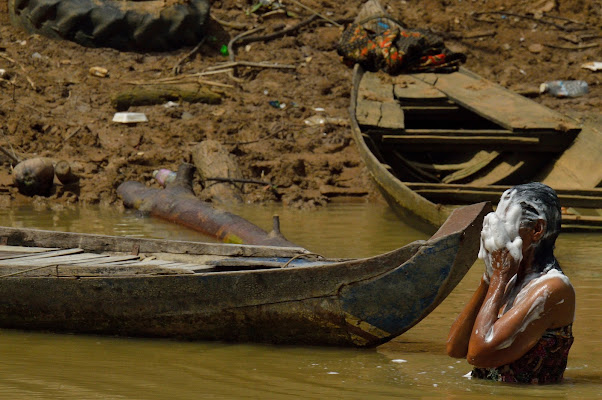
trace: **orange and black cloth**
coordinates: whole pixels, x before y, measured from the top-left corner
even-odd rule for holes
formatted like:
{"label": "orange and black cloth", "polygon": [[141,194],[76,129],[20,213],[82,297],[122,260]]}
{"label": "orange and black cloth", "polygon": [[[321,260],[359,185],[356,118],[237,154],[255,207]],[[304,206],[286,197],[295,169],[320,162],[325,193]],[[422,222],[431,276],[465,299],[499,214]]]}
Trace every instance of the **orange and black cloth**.
{"label": "orange and black cloth", "polygon": [[466,56],[461,53],[455,53],[446,48],[443,42],[438,36],[423,30],[418,29],[410,30],[401,28],[400,24],[388,17],[378,16],[348,26],[343,33],[337,47],[338,54],[342,56],[344,62],[349,66],[358,63],[367,70],[372,71],[382,70],[393,75],[406,72],[451,72],[457,70],[461,63],[465,62]]}

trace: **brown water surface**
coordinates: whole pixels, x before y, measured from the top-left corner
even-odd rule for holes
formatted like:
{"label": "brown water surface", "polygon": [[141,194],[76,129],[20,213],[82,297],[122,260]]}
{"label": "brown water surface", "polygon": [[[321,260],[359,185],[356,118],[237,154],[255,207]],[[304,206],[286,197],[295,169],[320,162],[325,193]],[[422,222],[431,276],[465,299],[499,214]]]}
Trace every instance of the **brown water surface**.
{"label": "brown water surface", "polygon": [[[470,380],[462,376],[471,370],[466,361],[448,358],[443,351],[448,330],[456,315],[470,296],[483,270],[482,262],[478,262],[454,291],[431,315],[402,336],[376,349],[365,350],[313,347],[286,347],[263,345],[173,341],[56,334],[0,330],[0,399],[257,399],[391,398],[452,399],[506,399],[510,398],[587,399],[602,398],[601,372],[602,368],[602,313],[599,308],[602,301],[602,234],[565,234],[560,237],[557,248],[557,257],[576,289],[578,306],[574,329],[575,338],[563,384],[546,386],[517,386]],[[288,210],[278,207],[246,206],[233,210],[267,230],[271,229],[271,215],[280,214],[282,231],[288,239],[315,252],[334,257],[358,257],[374,255],[427,236],[401,224],[387,208],[375,205],[352,204],[331,206],[310,212]],[[67,231],[204,241],[210,240],[193,231],[131,212],[123,213],[111,209],[80,208],[58,211],[23,209],[0,210],[0,225]]]}

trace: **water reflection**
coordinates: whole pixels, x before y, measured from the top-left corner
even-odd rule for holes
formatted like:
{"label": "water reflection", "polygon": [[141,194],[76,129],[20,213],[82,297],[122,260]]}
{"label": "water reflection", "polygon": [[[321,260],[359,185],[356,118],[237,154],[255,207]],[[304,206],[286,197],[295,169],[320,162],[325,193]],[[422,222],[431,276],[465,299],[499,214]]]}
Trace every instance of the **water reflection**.
{"label": "water reflection", "polygon": [[[0,330],[0,399],[186,399],[197,398],[230,399],[260,398],[281,399],[303,398],[390,399],[394,398],[495,399],[521,398],[571,399],[602,398],[602,339],[599,333],[602,322],[600,287],[602,283],[602,256],[601,235],[561,235],[557,250],[559,261],[576,288],[578,305],[574,327],[575,343],[571,351],[565,384],[541,387],[500,385],[496,383],[469,380],[463,376],[471,369],[465,361],[451,359],[444,354],[444,344],[449,327],[457,313],[469,298],[482,272],[482,265],[478,262],[451,295],[426,319],[399,338],[376,349],[365,350],[313,347],[296,347],[132,339],[92,336],[60,335]],[[279,214],[283,232],[290,240],[316,252],[335,257],[355,257],[372,255],[393,249],[411,240],[424,239],[425,235],[406,227],[395,218],[386,207],[360,204],[334,206],[312,212],[290,211],[277,206],[253,206],[233,210],[267,230],[271,228],[271,214]],[[6,225],[70,231],[207,241],[206,237],[187,229],[129,212],[80,208],[71,210],[33,212],[26,209],[0,210],[0,223]]]}

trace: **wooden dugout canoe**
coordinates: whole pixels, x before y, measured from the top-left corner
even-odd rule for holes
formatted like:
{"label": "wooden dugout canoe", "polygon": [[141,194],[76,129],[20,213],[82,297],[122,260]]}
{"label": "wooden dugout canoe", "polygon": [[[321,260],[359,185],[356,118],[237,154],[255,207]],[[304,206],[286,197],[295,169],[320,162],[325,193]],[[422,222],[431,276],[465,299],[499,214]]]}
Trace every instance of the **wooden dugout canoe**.
{"label": "wooden dugout canoe", "polygon": [[[437,130],[416,132],[403,128],[403,106],[394,96],[394,83],[389,88],[392,97],[379,106],[371,101],[370,110],[359,104],[374,95],[369,92],[375,87],[364,80],[366,74],[370,74],[369,83],[378,78],[381,84],[392,81],[382,73],[365,72],[358,64],[354,69],[350,111],[352,134],[360,154],[377,186],[390,206],[400,218],[426,232],[432,232],[447,218],[455,206],[483,201],[497,202],[504,190],[513,185],[537,180],[547,183],[557,191],[562,206],[570,211],[562,219],[563,231],[602,231],[602,189],[590,182],[591,186],[577,184],[579,175],[587,175],[591,182],[602,179],[594,176],[600,169],[599,143],[595,137],[602,138],[602,134],[594,128],[586,127],[572,145],[560,156],[535,148],[531,154],[506,151],[505,157],[498,157],[505,152],[487,151],[486,141],[490,140],[466,129],[464,135],[476,140],[469,146],[467,141],[464,152],[455,146],[464,139],[451,130],[447,137]],[[590,168],[559,172],[574,164],[574,159],[580,159],[580,165],[589,162]],[[583,143],[598,143],[574,154],[573,147],[584,147]],[[419,158],[442,160],[446,155],[449,162],[415,161]],[[509,138],[510,142],[530,138],[519,134]],[[551,165],[542,164],[540,160],[546,161]],[[412,76],[403,76],[407,81]],[[497,134],[489,132],[492,138]],[[382,87],[377,91],[384,92]]]}
{"label": "wooden dugout canoe", "polygon": [[9,228],[0,228],[0,308],[0,328],[4,328],[149,337],[170,337],[183,339],[367,347],[379,345],[405,332],[426,316],[450,293],[476,260],[483,217],[491,208],[489,203],[481,203],[457,209],[429,241],[417,241],[385,254],[369,258],[342,261],[318,259],[303,249],[244,245],[218,244],[142,239]]}
{"label": "wooden dugout canoe", "polygon": [[[350,113],[352,133],[360,154],[379,189],[390,206],[400,218],[426,232],[433,232],[457,206],[482,201],[497,202],[504,190],[513,185],[535,181],[547,183],[557,191],[561,204],[567,212],[562,219],[563,230],[582,231],[602,230],[602,187],[602,165],[600,157],[602,150],[602,133],[593,126],[581,127],[573,120],[483,78],[465,68],[449,73],[420,73],[391,76],[381,71],[375,72],[366,71],[356,64],[353,74]],[[377,0],[368,0],[361,9],[356,20],[365,22],[369,16],[387,16]],[[394,24],[391,18],[369,20],[381,29],[383,25]]]}

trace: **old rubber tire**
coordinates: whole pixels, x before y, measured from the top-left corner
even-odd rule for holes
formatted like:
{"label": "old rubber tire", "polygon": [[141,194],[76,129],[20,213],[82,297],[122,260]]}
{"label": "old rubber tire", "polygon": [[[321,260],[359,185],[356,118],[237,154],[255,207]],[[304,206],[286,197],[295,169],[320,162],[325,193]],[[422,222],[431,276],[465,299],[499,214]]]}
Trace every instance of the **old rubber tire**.
{"label": "old rubber tire", "polygon": [[129,51],[166,51],[197,44],[204,34],[203,27],[209,13],[209,0],[188,0],[170,1],[171,5],[164,6],[162,1],[81,0],[9,0],[9,11],[12,24],[33,33],[37,33],[52,38],[69,40],[90,47],[107,47]]}

